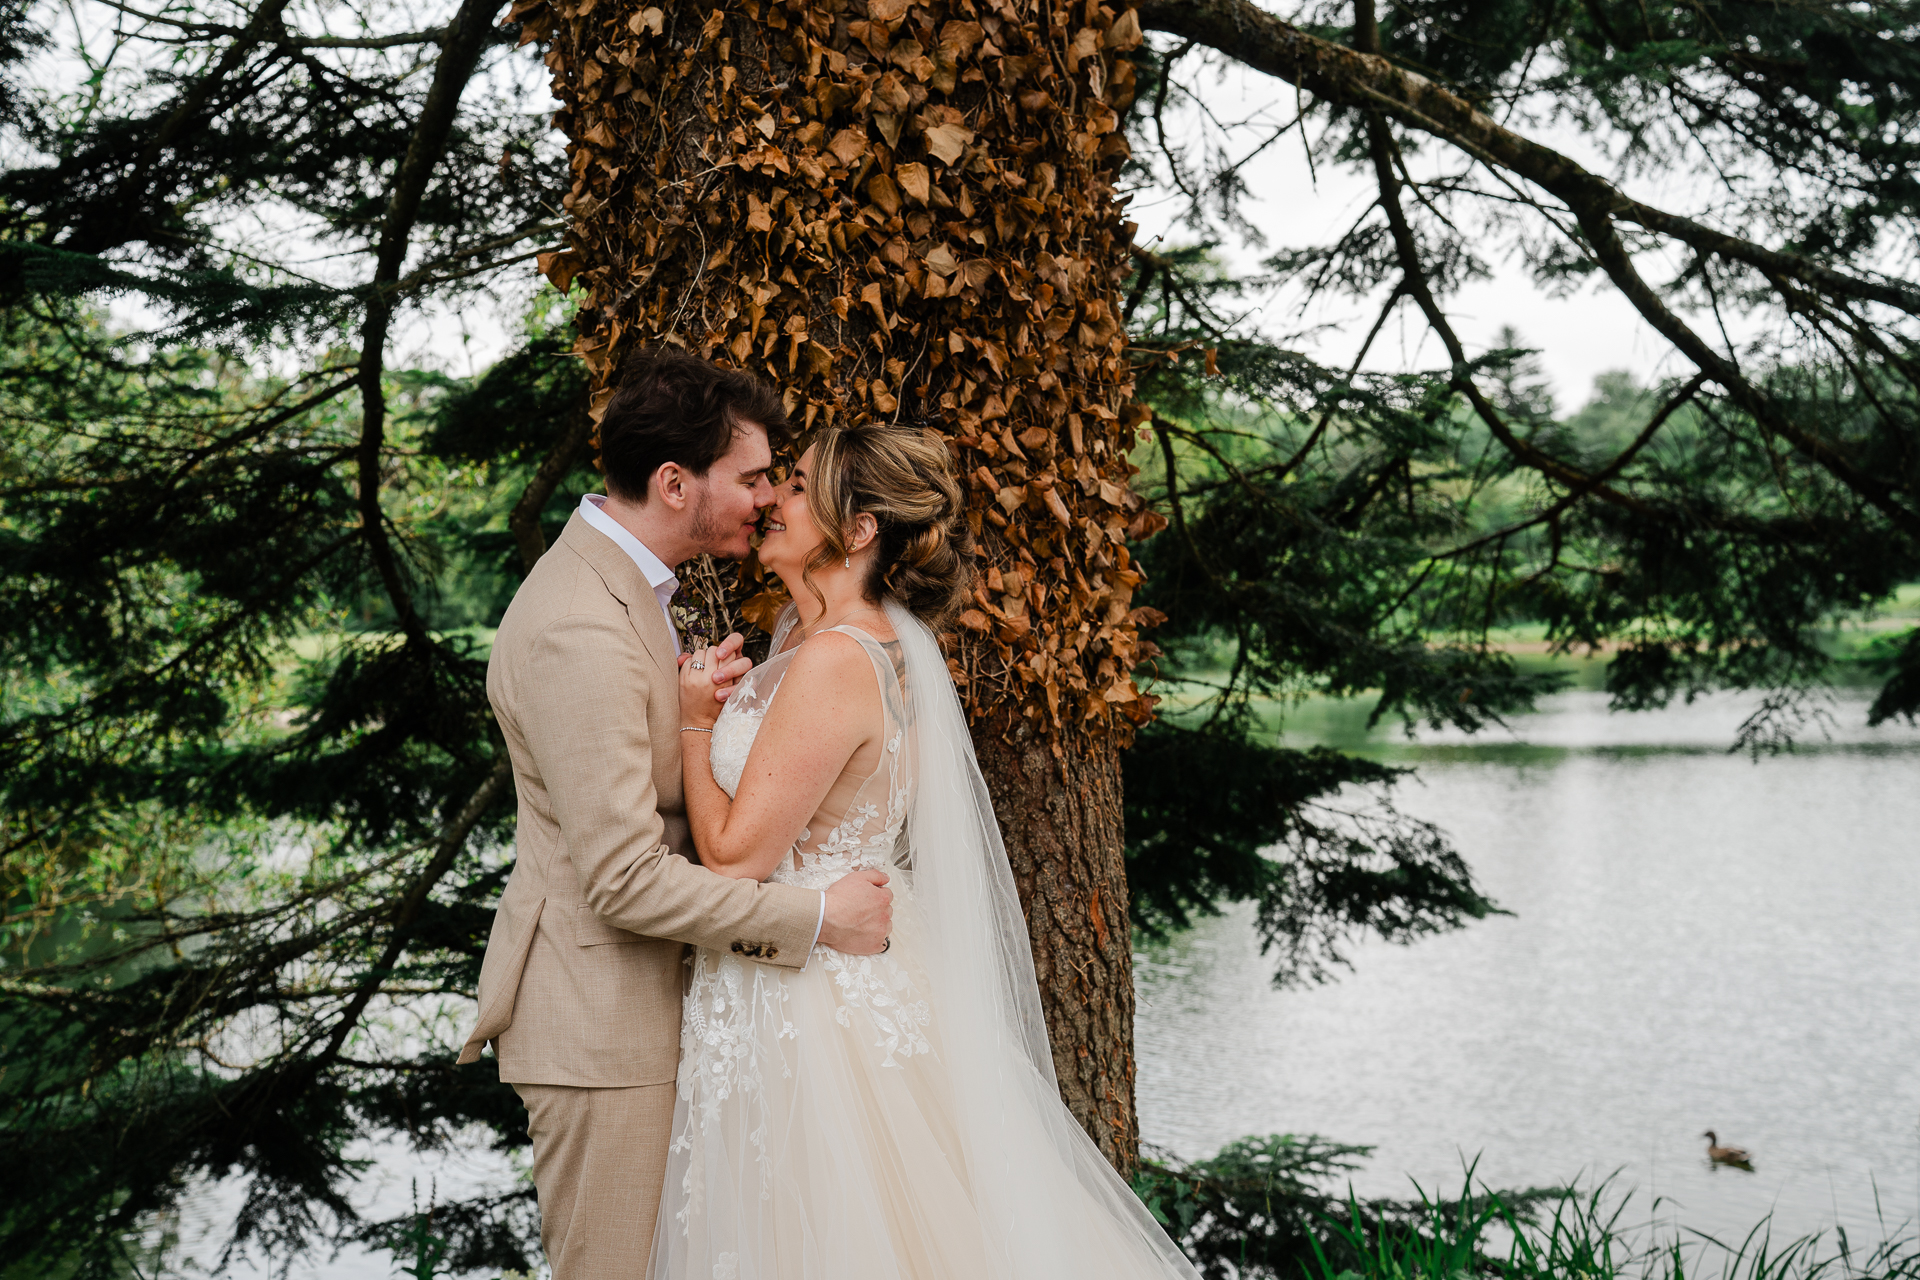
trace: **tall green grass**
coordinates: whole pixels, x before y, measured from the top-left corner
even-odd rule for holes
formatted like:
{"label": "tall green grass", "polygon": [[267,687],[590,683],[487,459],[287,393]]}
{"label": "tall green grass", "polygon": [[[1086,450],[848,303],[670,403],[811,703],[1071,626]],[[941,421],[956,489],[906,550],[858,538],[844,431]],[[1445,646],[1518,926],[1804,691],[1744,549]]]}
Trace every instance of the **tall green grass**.
{"label": "tall green grass", "polygon": [[1357,1202],[1350,1200],[1347,1218],[1327,1221],[1328,1236],[1341,1247],[1333,1251],[1315,1245],[1313,1265],[1302,1270],[1306,1280],[1437,1280],[1478,1275],[1504,1280],[1920,1280],[1920,1241],[1911,1230],[1883,1229],[1880,1242],[1864,1253],[1855,1252],[1843,1227],[1777,1243],[1765,1218],[1738,1241],[1725,1241],[1703,1233],[1633,1230],[1623,1223],[1633,1197],[1603,1188],[1585,1193],[1570,1191],[1517,1209],[1497,1192],[1455,1202],[1419,1201],[1425,1220],[1370,1228]]}
{"label": "tall green grass", "polygon": [[1352,1170],[1368,1149],[1284,1135],[1236,1141],[1210,1160],[1185,1163],[1161,1154],[1143,1162],[1134,1188],[1208,1280],[1920,1280],[1920,1237],[1911,1223],[1880,1223],[1880,1241],[1865,1251],[1854,1248],[1844,1228],[1776,1242],[1765,1218],[1739,1240],[1637,1226],[1633,1195],[1611,1186],[1494,1191],[1476,1186],[1469,1167],[1458,1199],[1435,1198],[1416,1185],[1416,1200],[1336,1198],[1322,1189],[1328,1179]]}

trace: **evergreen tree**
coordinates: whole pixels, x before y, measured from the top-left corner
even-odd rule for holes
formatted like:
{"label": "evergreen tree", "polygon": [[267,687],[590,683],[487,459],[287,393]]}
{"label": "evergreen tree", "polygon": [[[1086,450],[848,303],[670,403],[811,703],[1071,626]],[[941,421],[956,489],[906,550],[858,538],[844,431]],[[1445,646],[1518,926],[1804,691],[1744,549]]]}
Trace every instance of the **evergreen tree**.
{"label": "evergreen tree", "polygon": [[[1765,692],[1737,743],[1754,751],[1790,745],[1844,656],[1828,637],[1838,620],[1870,611],[1920,572],[1920,424],[1915,405],[1914,105],[1904,87],[1918,52],[1905,5],[1716,6],[1311,4],[1276,15],[1239,0],[1145,0],[1136,12],[1157,39],[1136,55],[1139,91],[1129,123],[1139,180],[1176,194],[1195,249],[1135,252],[1125,314],[1136,351],[1159,458],[1147,489],[1174,529],[1143,547],[1144,602],[1166,614],[1159,671],[1170,689],[1214,688],[1202,706],[1145,730],[1156,766],[1128,774],[1143,828],[1129,867],[1145,919],[1175,922],[1230,897],[1256,900],[1286,981],[1337,960],[1343,928],[1412,936],[1486,910],[1444,850],[1380,808],[1319,884],[1310,921],[1291,886],[1316,857],[1264,858],[1262,846],[1324,829],[1325,798],[1385,781],[1360,761],[1273,750],[1255,705],[1308,692],[1376,695],[1375,715],[1472,729],[1529,705],[1555,682],[1519,669],[1496,641],[1503,626],[1540,622],[1558,652],[1613,647],[1605,681],[1616,709],[1650,708],[1719,687]],[[1505,257],[1524,263],[1541,289],[1616,288],[1690,369],[1651,389],[1608,378],[1595,405],[1559,423],[1530,353],[1510,329],[1487,352],[1468,351],[1446,312],[1451,295]],[[1333,244],[1278,246],[1259,277],[1224,276],[1211,247],[1262,242],[1244,207],[1243,168],[1296,132],[1314,163],[1366,174],[1377,197]],[[1234,308],[1280,283],[1377,307],[1352,366],[1331,370],[1247,331]],[[1297,114],[1280,128],[1170,143],[1169,104],[1198,99],[1196,55],[1239,62],[1293,86]],[[1710,207],[1693,218],[1651,207],[1520,131],[1571,121],[1628,176],[1660,171],[1712,175]],[[1867,657],[1881,684],[1869,721],[1920,715],[1920,628],[1880,643]],[[1407,315],[1439,341],[1444,368],[1369,375],[1367,353],[1395,315]],[[1184,843],[1184,860],[1142,857],[1200,816],[1182,789],[1203,771],[1226,814],[1281,815],[1281,825],[1220,823]]]}
{"label": "evergreen tree", "polygon": [[[1906,268],[1915,210],[1916,107],[1906,89],[1920,53],[1903,4],[1709,7],[1531,3],[1458,7],[1323,5],[1277,16],[1238,0],[1145,0],[1140,21],[1177,39],[1151,57],[1152,102],[1163,103],[1192,51],[1210,49],[1315,95],[1296,123],[1316,156],[1370,176],[1377,199],[1335,244],[1283,248],[1266,265],[1317,290],[1379,301],[1374,334],[1402,309],[1438,339],[1448,364],[1429,379],[1418,432],[1367,426],[1366,378],[1331,378],[1318,387],[1222,341],[1220,396],[1302,406],[1314,425],[1286,441],[1313,448],[1245,470],[1267,492],[1301,471],[1367,440],[1344,475],[1368,497],[1319,509],[1352,523],[1394,504],[1418,520],[1425,492],[1465,536],[1430,542],[1396,616],[1472,639],[1506,617],[1544,620],[1561,647],[1618,643],[1607,681],[1618,707],[1645,707],[1714,687],[1763,688],[1776,695],[1745,737],[1759,744],[1791,731],[1791,708],[1832,663],[1818,636],[1838,615],[1869,609],[1914,575],[1920,547],[1920,421],[1915,420],[1914,347],[1920,292]],[[1605,283],[1625,298],[1685,365],[1614,448],[1542,428],[1538,407],[1502,400],[1514,352],[1469,353],[1445,311],[1449,294],[1507,252],[1524,262],[1543,289]],[[1697,217],[1653,207],[1521,131],[1573,120],[1622,173],[1692,172],[1715,185]],[[1920,633],[1889,654],[1872,721],[1920,713]],[[1467,466],[1477,494],[1527,490],[1509,519],[1479,519],[1461,508],[1452,475]],[[1216,191],[1230,213],[1232,160],[1191,182],[1194,224],[1224,226],[1199,196]],[[1168,338],[1221,341],[1202,304],[1168,306]],[[1205,304],[1191,280],[1163,296]],[[1434,176],[1415,179],[1408,159],[1418,151]],[[1199,392],[1188,364],[1173,376]]]}
{"label": "evergreen tree", "polygon": [[[0,731],[7,956],[0,1048],[5,1121],[0,1223],[8,1258],[110,1274],[137,1225],[210,1178],[239,1176],[246,1190],[235,1241],[285,1254],[319,1233],[358,1229],[343,1193],[359,1169],[347,1147],[367,1132],[399,1132],[430,1148],[480,1119],[507,1145],[525,1140],[517,1100],[482,1071],[453,1072],[434,1010],[471,992],[510,833],[512,786],[483,691],[484,657],[455,625],[477,612],[460,594],[482,584],[481,620],[494,616],[564,501],[563,482],[585,462],[583,385],[539,340],[502,376],[546,414],[528,423],[473,422],[462,401],[386,360],[396,314],[456,306],[552,234],[553,150],[495,5],[467,2],[430,31],[365,30],[350,11],[271,0],[261,6],[85,7],[47,75],[78,66],[86,78],[68,94],[34,91],[25,67],[10,67],[9,167],[0,179],[0,403],[8,435],[0,543],[6,718]],[[457,1266],[521,1264],[530,1204],[454,1206]],[[110,331],[98,301],[118,295],[162,319],[145,335]],[[37,10],[5,28],[10,48],[52,38]]]}

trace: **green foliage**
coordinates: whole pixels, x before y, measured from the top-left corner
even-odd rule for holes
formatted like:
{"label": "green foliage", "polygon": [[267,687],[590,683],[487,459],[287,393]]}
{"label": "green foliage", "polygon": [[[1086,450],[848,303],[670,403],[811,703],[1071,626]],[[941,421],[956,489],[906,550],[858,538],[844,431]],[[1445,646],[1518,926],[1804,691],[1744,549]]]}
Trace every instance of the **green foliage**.
{"label": "green foliage", "polygon": [[[1561,488],[1495,440],[1453,393],[1451,374],[1343,378],[1257,340],[1235,340],[1214,347],[1212,376],[1193,359],[1157,362],[1142,385],[1157,413],[1155,454],[1142,457],[1173,528],[1146,547],[1151,603],[1174,619],[1162,642],[1182,673],[1192,667],[1193,644],[1230,640],[1222,708],[1252,696],[1380,691],[1379,711],[1471,730],[1527,705],[1553,684],[1522,672],[1490,640],[1496,628],[1540,620],[1558,648],[1620,644],[1607,681],[1620,708],[1656,706],[1715,687],[1771,689],[1807,685],[1830,674],[1831,657],[1819,638],[1839,617],[1864,612],[1920,573],[1915,545],[1868,512],[1850,491],[1815,472],[1788,472],[1761,432],[1721,403],[1667,409],[1668,396],[1612,378],[1592,404],[1562,424],[1526,385],[1522,351],[1498,349],[1479,363],[1513,421],[1530,414],[1533,446],[1570,465],[1606,466],[1621,436],[1658,429],[1609,479],[1626,500]],[[1153,267],[1159,309],[1146,319],[1171,351],[1205,341],[1211,302],[1244,286],[1214,278],[1204,260],[1165,259]]]}
{"label": "green foliage", "polygon": [[[432,1221],[361,1222],[350,1204],[357,1141],[384,1136],[430,1152],[476,1132],[504,1151],[525,1143],[523,1111],[487,1065],[451,1061],[507,862],[513,802],[482,688],[487,630],[584,488],[584,387],[562,298],[544,294],[518,347],[475,380],[387,363],[394,309],[460,310],[549,238],[568,175],[547,126],[538,53],[476,2],[428,12],[429,31],[360,30],[342,10],[218,2],[144,18],[121,5],[56,48],[32,10],[0,3],[0,431],[0,1250],[41,1273],[107,1277],[146,1260],[134,1233],[213,1179],[243,1188],[235,1250],[357,1240],[463,1273],[524,1267],[537,1233],[524,1188],[435,1206]],[[1169,717],[1143,734],[1128,765],[1130,863],[1139,925],[1165,931],[1229,899],[1253,900],[1282,980],[1326,977],[1357,933],[1407,940],[1492,910],[1442,835],[1391,808],[1393,770],[1272,742],[1273,713],[1307,692],[1375,697],[1376,715],[1476,730],[1555,687],[1499,646],[1500,627],[1543,622],[1554,646],[1617,645],[1608,684],[1623,708],[1729,685],[1791,696],[1834,666],[1823,630],[1920,575],[1910,517],[1917,472],[1907,313],[1845,298],[1816,304],[1754,271],[1685,253],[1665,295],[1706,310],[1726,302],[1793,321],[1737,353],[1762,400],[1691,380],[1649,388],[1618,380],[1570,417],[1550,402],[1520,338],[1401,375],[1332,370],[1249,326],[1241,313],[1272,280],[1221,272],[1208,245],[1255,229],[1238,215],[1240,159],[1203,144],[1139,167],[1189,196],[1196,246],[1139,256],[1126,307],[1152,418],[1141,483],[1173,527],[1141,545],[1146,604],[1168,614],[1157,686]],[[1635,162],[1669,163],[1704,144],[1734,178],[1726,223],[1772,229],[1807,267],[1872,261],[1911,216],[1911,14],[1902,6],[1680,9],[1447,1],[1382,12],[1387,47],[1519,112],[1613,121]],[[1450,171],[1417,189],[1412,262],[1373,208],[1335,245],[1277,247],[1267,267],[1329,296],[1392,293],[1380,323],[1422,283],[1443,294],[1481,272],[1504,235],[1550,288],[1588,278],[1592,255],[1527,223],[1447,223],[1479,190]],[[1309,1216],[1264,1219],[1277,1161],[1304,1185],[1355,1149],[1267,1144],[1149,1189],[1194,1248],[1293,1257]],[[1920,711],[1920,634],[1872,645],[1877,719]],[[1180,64],[1145,50],[1133,138],[1152,141]],[[1363,120],[1315,107],[1319,163],[1362,163]],[[1814,421],[1846,469],[1782,428]],[[147,334],[110,327],[106,299],[152,321]],[[55,62],[78,71],[64,93],[27,71]],[[1317,26],[1345,32],[1352,15],[1328,6]]]}
{"label": "green foliage", "polygon": [[[43,98],[11,121],[18,163],[0,175],[0,242],[14,242],[0,257],[0,300],[131,290],[146,294],[174,315],[178,334],[291,332],[309,335],[347,319],[369,293],[365,279],[317,280],[291,263],[262,258],[236,225],[268,207],[352,253],[364,253],[382,237],[397,171],[418,131],[439,30],[361,52],[324,46],[340,33],[301,32],[299,23],[319,16],[296,11],[255,33],[246,7],[213,2],[167,23],[138,23],[110,51],[81,46],[67,50],[93,73],[72,95]],[[557,200],[545,114],[522,103],[512,70],[466,85],[467,108],[454,118],[408,228],[428,253],[405,293],[432,286],[433,277],[478,265],[543,223]],[[507,23],[485,37],[497,63],[513,47],[519,28]],[[0,63],[28,26],[11,19],[0,30]],[[315,317],[316,301],[333,309]]]}
{"label": "green foliage", "polygon": [[1270,748],[1217,725],[1193,730],[1164,719],[1145,728],[1125,759],[1128,874],[1136,926],[1155,936],[1187,926],[1194,913],[1214,913],[1225,900],[1254,900],[1263,952],[1275,951],[1278,983],[1326,980],[1343,961],[1342,944],[1358,934],[1405,942],[1483,917],[1496,908],[1473,888],[1467,865],[1436,828],[1400,815],[1382,794],[1404,772],[1325,748],[1301,751]]}
{"label": "green foliage", "polygon": [[[495,1258],[514,1251],[511,1228],[524,1232],[538,1228],[531,1216],[532,1194],[530,1190],[491,1200],[481,1199],[444,1207],[432,1201],[424,1212],[417,1207],[417,1187],[415,1211],[407,1218],[368,1226],[357,1237],[361,1242],[393,1253],[400,1274],[415,1280],[435,1280],[439,1277],[488,1272]],[[498,1280],[530,1280],[530,1273],[511,1268]]]}
{"label": "green foliage", "polygon": [[[1920,574],[1920,544],[1821,469],[1789,462],[1748,416],[1691,386],[1650,388],[1610,374],[1582,410],[1560,417],[1531,354],[1511,331],[1470,369],[1505,431],[1525,430],[1522,447],[1503,440],[1460,394],[1460,372],[1340,375],[1274,343],[1229,331],[1229,309],[1258,283],[1224,275],[1204,248],[1141,257],[1130,291],[1137,344],[1151,352],[1139,386],[1153,412],[1150,444],[1137,453],[1143,488],[1170,526],[1139,551],[1148,578],[1139,602],[1164,613],[1157,673],[1164,721],[1144,732],[1128,761],[1129,870],[1136,925],[1154,933],[1224,900],[1257,901],[1264,944],[1277,951],[1276,981],[1324,979],[1340,961],[1340,938],[1362,931],[1404,941],[1493,910],[1442,833],[1401,816],[1380,798],[1391,773],[1337,753],[1280,750],[1267,737],[1292,700],[1308,694],[1371,699],[1373,717],[1474,732],[1530,707],[1562,682],[1552,670],[1520,665],[1501,637],[1510,627],[1542,624],[1552,651],[1611,650],[1605,680],[1616,710],[1649,709],[1720,687],[1764,694],[1734,745],[1756,751],[1785,747],[1817,708],[1808,692],[1852,669],[1879,674],[1874,722],[1920,710],[1920,631],[1879,640],[1863,661],[1836,652],[1835,623],[1867,614]],[[1774,381],[1811,399],[1833,389],[1786,369]],[[1599,482],[1571,483],[1559,468],[1583,469]]]}
{"label": "green foliage", "polygon": [[[1542,690],[1503,668],[1489,634],[1515,622],[1545,623],[1554,647],[1617,647],[1607,680],[1619,708],[1650,707],[1715,688],[1767,690],[1770,709],[1742,740],[1756,746],[1788,740],[1799,693],[1833,674],[1822,633],[1920,575],[1920,294],[1900,248],[1911,240],[1920,107],[1906,85],[1920,60],[1911,4],[1552,5],[1529,0],[1314,0],[1279,12],[1315,35],[1372,50],[1459,91],[1517,132],[1572,128],[1626,188],[1674,176],[1661,193],[1701,197],[1692,217],[1600,207],[1573,187],[1544,191],[1445,126],[1409,131],[1370,110],[1295,100],[1226,125],[1197,105],[1188,43],[1145,50],[1132,117],[1137,181],[1170,194],[1192,245],[1137,255],[1127,310],[1154,409],[1157,460],[1144,458],[1176,536],[1149,545],[1176,675],[1194,676],[1193,653],[1228,641],[1223,700],[1285,694],[1289,680],[1328,692],[1379,690],[1381,711],[1463,726],[1522,707]],[[1461,287],[1516,262],[1550,293],[1608,284],[1631,302],[1682,373],[1656,387],[1609,374],[1590,405],[1563,419],[1519,335],[1504,329],[1485,352],[1468,350],[1447,314]],[[1266,274],[1220,270],[1216,248],[1271,249],[1245,209],[1247,167],[1296,133],[1312,164],[1345,168],[1375,188],[1374,198],[1331,243],[1283,245],[1265,255]],[[1351,370],[1326,369],[1250,321],[1278,302],[1357,320]],[[1884,674],[1874,720],[1920,713],[1917,636]],[[1391,325],[1405,344],[1435,339],[1437,368],[1371,375],[1369,351]]]}
{"label": "green foliage", "polygon": [[262,285],[234,264],[184,267],[165,262],[145,272],[130,271],[94,255],[27,241],[0,241],[0,284],[40,298],[136,298],[168,308],[173,320],[149,337],[172,345],[216,341],[235,351],[283,338],[322,339],[350,317],[356,303],[350,293],[314,282]]}
{"label": "green foliage", "polygon": [[1232,1142],[1211,1159],[1185,1162],[1163,1154],[1143,1160],[1133,1186],[1207,1280],[1450,1280],[1471,1275],[1506,1280],[1682,1280],[1692,1275],[1731,1280],[1911,1280],[1920,1275],[1920,1239],[1883,1225],[1882,1241],[1866,1254],[1855,1253],[1843,1231],[1776,1243],[1763,1220],[1740,1242],[1688,1235],[1660,1239],[1627,1226],[1631,1195],[1616,1194],[1608,1181],[1586,1191],[1570,1187],[1499,1191],[1476,1186],[1469,1167],[1458,1199],[1437,1199],[1417,1186],[1414,1200],[1360,1199],[1333,1186],[1371,1150],[1311,1136],[1278,1135]]}
{"label": "green foliage", "polygon": [[523,465],[537,463],[551,446],[552,425],[578,415],[583,409],[588,379],[580,361],[571,355],[572,333],[565,321],[568,317],[544,317],[531,327],[525,343],[485,370],[469,384],[449,380],[432,408],[427,447],[435,455],[446,460],[481,464],[508,462]]}
{"label": "green foliage", "polygon": [[[1257,900],[1281,980],[1324,976],[1341,930],[1365,927],[1404,938],[1490,909],[1442,836],[1367,804],[1382,782],[1358,764],[1279,751],[1268,737],[1292,699],[1311,694],[1372,699],[1373,715],[1473,732],[1529,707],[1557,686],[1551,672],[1518,664],[1501,637],[1513,626],[1542,626],[1551,652],[1607,651],[1606,686],[1617,710],[1647,709],[1725,687],[1764,695],[1734,746],[1764,751],[1789,745],[1809,714],[1809,691],[1850,670],[1881,680],[1871,720],[1920,714],[1920,630],[1878,639],[1861,659],[1835,651],[1833,627],[1869,613],[1920,572],[1920,437],[1910,282],[1882,275],[1912,204],[1912,100],[1897,80],[1917,55],[1907,6],[1661,9],[1410,0],[1389,4],[1317,2],[1283,14],[1321,36],[1365,45],[1375,21],[1385,53],[1491,106],[1513,128],[1571,121],[1626,172],[1709,163],[1724,177],[1713,225],[1779,241],[1773,276],[1700,238],[1667,244],[1680,268],[1644,313],[1703,373],[1645,387],[1624,373],[1604,376],[1587,406],[1563,415],[1520,334],[1505,328],[1486,352],[1466,351],[1444,313],[1451,296],[1509,256],[1557,292],[1603,276],[1625,290],[1634,281],[1596,256],[1587,220],[1486,170],[1486,156],[1394,130],[1362,111],[1304,103],[1227,126],[1206,111],[1185,70],[1193,44],[1143,49],[1131,123],[1137,181],[1170,194],[1193,244],[1136,253],[1125,308],[1152,417],[1140,480],[1170,529],[1142,547],[1143,603],[1166,615],[1156,689],[1172,722],[1144,736],[1129,777],[1137,924],[1150,931],[1177,925],[1210,901]],[[1370,175],[1379,194],[1333,242],[1271,248],[1260,274],[1224,270],[1219,247],[1270,248],[1245,209],[1247,167],[1296,130],[1310,160]],[[1349,370],[1330,369],[1250,321],[1276,298],[1303,305],[1356,304],[1373,319]],[[1369,373],[1368,351],[1396,316],[1438,338],[1442,367]],[[1702,365],[1680,336],[1687,320],[1715,324],[1731,365]],[[1357,807],[1334,834],[1301,821],[1304,811]],[[1221,820],[1165,783],[1202,777]],[[1278,908],[1276,885],[1311,885]],[[1634,250],[1661,245],[1650,224]],[[1726,338],[1730,313],[1750,336]]]}
{"label": "green foliage", "polygon": [[11,118],[19,109],[23,95],[16,78],[18,65],[49,43],[46,35],[29,16],[27,0],[5,0],[0,5],[0,118]]}
{"label": "green foliage", "polygon": [[1231,1142],[1211,1159],[1187,1163],[1163,1153],[1144,1155],[1133,1180],[1134,1191],[1204,1275],[1287,1275],[1311,1258],[1314,1244],[1325,1232],[1324,1220],[1337,1209],[1338,1201],[1325,1185],[1355,1170],[1373,1148],[1333,1143],[1315,1136],[1274,1135]]}
{"label": "green foliage", "polygon": [[1768,1220],[1762,1220],[1740,1241],[1723,1241],[1691,1233],[1653,1239],[1622,1224],[1632,1200],[1604,1183],[1588,1191],[1506,1193],[1481,1191],[1450,1202],[1420,1198],[1399,1221],[1368,1222],[1365,1206],[1350,1199],[1344,1213],[1328,1219],[1326,1243],[1317,1242],[1312,1266],[1303,1269],[1316,1280],[1379,1280],[1483,1274],[1505,1280],[1616,1280],[1685,1280],[1690,1275],[1729,1280],[1820,1280],[1852,1276],[1865,1280],[1910,1280],[1920,1273],[1920,1242],[1882,1222],[1882,1241],[1864,1255],[1853,1250],[1843,1228],[1830,1241],[1822,1232],[1781,1243],[1772,1240]]}
{"label": "green foliage", "polygon": [[1497,1266],[1483,1239],[1488,1222],[1498,1219],[1522,1227],[1539,1208],[1573,1201],[1570,1190],[1542,1189],[1503,1193],[1473,1192],[1471,1182],[1457,1201],[1360,1200],[1332,1185],[1356,1169],[1373,1148],[1335,1143],[1317,1136],[1273,1135],[1235,1140],[1211,1158],[1187,1163],[1162,1153],[1143,1160],[1133,1183],[1136,1193],[1207,1279],[1319,1276],[1332,1280],[1349,1273],[1357,1280],[1405,1280],[1491,1273]]}
{"label": "green foliage", "polygon": [[[0,1094],[7,1111],[0,1229],[14,1254],[73,1259],[79,1274],[111,1274],[141,1226],[205,1178],[242,1177],[246,1191],[235,1243],[285,1253],[318,1238],[363,1232],[345,1192],[362,1169],[345,1151],[367,1133],[405,1134],[422,1151],[444,1146],[479,1122],[503,1149],[524,1143],[524,1113],[487,1064],[455,1069],[448,1048],[409,1049],[443,1002],[472,991],[504,866],[511,791],[495,783],[447,857],[433,858],[454,818],[495,770],[495,729],[482,688],[484,657],[469,634],[431,630],[416,638],[361,606],[377,590],[350,481],[357,422],[323,391],[330,374],[264,381],[220,355],[188,349],[132,359],[76,311],[62,327],[18,318],[1,409],[14,439],[0,540],[10,624],[0,636],[8,671],[3,880],[9,970],[0,981]],[[504,508],[524,487],[525,465],[439,456],[430,439],[441,388],[407,391],[399,378],[386,394],[401,410],[384,479],[409,581],[429,618],[492,622],[518,578],[502,556]],[[442,1206],[453,1264],[469,1269],[523,1264],[533,1235],[525,1193]],[[470,598],[434,589],[446,565]],[[486,412],[471,386],[453,385],[470,412]]]}
{"label": "green foliage", "polygon": [[[286,1256],[321,1240],[372,1239],[401,1225],[362,1222],[349,1202],[359,1140],[384,1135],[429,1152],[485,1132],[502,1151],[525,1144],[523,1111],[488,1063],[456,1069],[448,1042],[470,996],[506,864],[513,805],[483,687],[486,635],[523,572],[513,512],[532,536],[555,530],[580,489],[581,379],[556,355],[571,342],[565,301],[547,294],[509,366],[484,385],[385,363],[394,307],[458,308],[545,235],[563,177],[533,93],[539,61],[475,4],[436,16],[452,30],[358,31],[313,8],[213,5],[147,19],[120,9],[99,29],[78,15],[60,47],[18,6],[0,11],[0,86],[26,109],[2,113],[10,166],[0,176],[0,711],[0,1250],[23,1266],[85,1278],[147,1265],[140,1232],[213,1180],[233,1179],[243,1203],[229,1247]],[[436,1207],[445,1270],[524,1268],[535,1233],[530,1192],[516,1190]],[[110,328],[105,301],[130,302],[149,332]],[[37,89],[76,67],[86,78],[67,93]]]}
{"label": "green foliage", "polygon": [[432,1234],[430,1215],[420,1214],[401,1239],[402,1243],[411,1247],[412,1257],[401,1273],[413,1280],[432,1280],[450,1273],[442,1270],[440,1264],[447,1251],[447,1245],[444,1240]]}

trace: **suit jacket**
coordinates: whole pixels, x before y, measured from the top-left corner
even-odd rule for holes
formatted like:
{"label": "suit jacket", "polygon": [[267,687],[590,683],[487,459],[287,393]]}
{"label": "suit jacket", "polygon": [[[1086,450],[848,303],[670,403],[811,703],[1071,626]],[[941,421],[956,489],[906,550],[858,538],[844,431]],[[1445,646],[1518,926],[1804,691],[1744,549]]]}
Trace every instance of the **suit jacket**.
{"label": "suit jacket", "polygon": [[480,976],[478,1019],[459,1059],[469,1063],[492,1040],[505,1082],[622,1088],[671,1081],[677,1072],[685,943],[738,952],[783,967],[803,965],[821,920],[819,891],[719,876],[694,864],[683,796],[677,668],[672,634],[651,588],[629,556],[575,513],[556,544],[536,563],[503,617],[489,661],[487,691],[510,753],[518,797],[517,860],[497,910]]}

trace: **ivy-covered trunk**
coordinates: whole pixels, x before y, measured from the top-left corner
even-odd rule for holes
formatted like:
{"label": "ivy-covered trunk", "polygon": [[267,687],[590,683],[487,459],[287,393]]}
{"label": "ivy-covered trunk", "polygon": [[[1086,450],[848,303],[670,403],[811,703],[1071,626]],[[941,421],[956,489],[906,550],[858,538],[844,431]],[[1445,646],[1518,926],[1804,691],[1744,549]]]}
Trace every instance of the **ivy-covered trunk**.
{"label": "ivy-covered trunk", "polygon": [[947,641],[1027,910],[1063,1095],[1116,1166],[1131,1168],[1137,1142],[1132,1086],[1132,995],[1118,753],[1150,712],[1129,674],[1144,652],[1131,595],[1140,580],[1125,543],[1157,525],[1129,486],[1137,412],[1117,296],[1132,236],[1110,185],[1127,152],[1118,114],[1130,98],[1139,25],[1131,10],[1033,0],[789,0],[648,4],[643,0],[527,0],[514,9],[529,39],[546,39],[572,165],[569,247],[541,264],[556,285],[585,287],[578,351],[594,374],[597,409],[624,354],[642,344],[673,343],[772,379],[803,428],[868,419],[915,421],[947,438],[969,487],[970,523],[981,548],[973,600]]}

